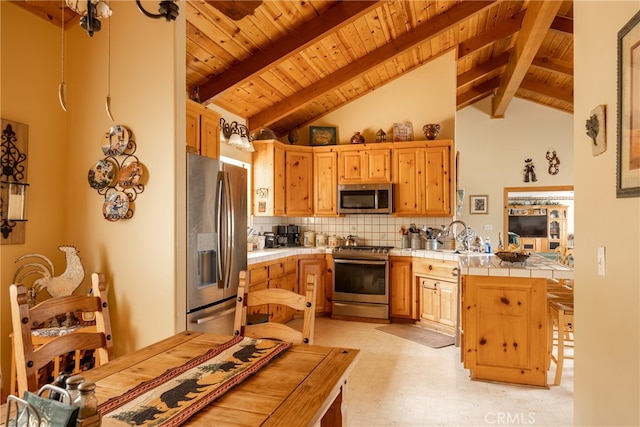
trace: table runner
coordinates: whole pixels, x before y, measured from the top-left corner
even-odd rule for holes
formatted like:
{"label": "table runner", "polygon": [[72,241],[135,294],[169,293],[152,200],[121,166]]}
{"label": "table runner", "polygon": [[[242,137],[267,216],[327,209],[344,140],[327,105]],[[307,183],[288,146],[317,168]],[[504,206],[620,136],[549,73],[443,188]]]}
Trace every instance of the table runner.
{"label": "table runner", "polygon": [[104,417],[109,417],[135,425],[152,426],[179,426],[191,416],[291,347],[290,343],[266,339],[256,339],[239,336],[203,354],[192,359],[183,365],[169,370],[155,379],[140,384],[120,396],[111,399],[99,405],[98,410]]}

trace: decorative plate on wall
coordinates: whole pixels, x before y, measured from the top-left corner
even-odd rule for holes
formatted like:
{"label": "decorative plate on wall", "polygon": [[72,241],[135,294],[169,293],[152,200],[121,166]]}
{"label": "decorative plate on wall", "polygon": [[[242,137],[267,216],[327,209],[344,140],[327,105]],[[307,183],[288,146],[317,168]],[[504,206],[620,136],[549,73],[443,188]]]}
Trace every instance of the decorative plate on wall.
{"label": "decorative plate on wall", "polygon": [[116,174],[117,167],[114,161],[110,159],[103,159],[98,161],[89,169],[88,176],[88,180],[90,187],[99,190],[103,189],[111,185]]}
{"label": "decorative plate on wall", "polygon": [[137,161],[129,161],[123,165],[118,174],[118,183],[122,188],[126,189],[131,188],[138,185],[140,181],[142,174],[142,169],[140,163]]}
{"label": "decorative plate on wall", "polygon": [[129,199],[126,193],[119,191],[115,191],[108,195],[105,199],[103,206],[103,214],[106,220],[114,222],[121,219],[125,217],[129,208]]}
{"label": "decorative plate on wall", "polygon": [[108,130],[103,137],[102,144],[102,150],[105,155],[116,156],[123,154],[128,145],[130,134],[129,136],[129,131],[124,125],[115,125]]}

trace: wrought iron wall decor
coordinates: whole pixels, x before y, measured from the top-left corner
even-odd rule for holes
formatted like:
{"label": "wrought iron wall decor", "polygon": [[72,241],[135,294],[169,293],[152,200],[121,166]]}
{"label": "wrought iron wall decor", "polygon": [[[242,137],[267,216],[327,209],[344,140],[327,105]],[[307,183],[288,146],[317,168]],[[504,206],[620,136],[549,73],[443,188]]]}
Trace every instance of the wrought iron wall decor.
{"label": "wrought iron wall decor", "polygon": [[102,143],[102,150],[105,157],[98,161],[88,170],[88,185],[105,198],[103,205],[103,217],[111,222],[131,218],[134,213],[134,203],[138,195],[142,193],[145,187],[142,182],[143,172],[143,165],[135,154],[137,147],[130,130],[122,125],[112,126],[105,134]]}
{"label": "wrought iron wall decor", "polygon": [[28,126],[24,124],[2,119],[2,130],[0,159],[2,168],[0,176],[0,231],[3,237],[0,244],[24,244],[26,215],[26,190],[29,185],[26,181],[27,169]]}

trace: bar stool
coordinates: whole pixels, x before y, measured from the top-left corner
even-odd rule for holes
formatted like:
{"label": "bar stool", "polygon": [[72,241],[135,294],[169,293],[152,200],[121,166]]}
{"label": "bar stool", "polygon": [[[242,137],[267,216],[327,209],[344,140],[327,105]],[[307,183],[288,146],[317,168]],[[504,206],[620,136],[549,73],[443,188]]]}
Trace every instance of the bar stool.
{"label": "bar stool", "polygon": [[[552,361],[556,364],[556,369],[554,381],[554,385],[559,385],[561,381],[564,359],[573,359],[574,308],[573,298],[557,296],[552,295],[549,299],[549,307],[548,311],[549,317],[548,344],[548,354],[547,367],[549,368]],[[572,349],[571,354],[564,354],[568,347]],[[557,347],[557,356],[553,353],[554,347]],[[557,331],[557,338],[553,338]]]}

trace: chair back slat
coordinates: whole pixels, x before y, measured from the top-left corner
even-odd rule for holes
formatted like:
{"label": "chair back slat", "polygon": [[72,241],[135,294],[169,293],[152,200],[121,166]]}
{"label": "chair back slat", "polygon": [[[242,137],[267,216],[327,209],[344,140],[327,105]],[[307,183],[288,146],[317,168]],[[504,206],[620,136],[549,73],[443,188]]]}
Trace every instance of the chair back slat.
{"label": "chair back slat", "polygon": [[[314,332],[316,289],[316,275],[309,274],[304,288],[306,293],[302,295],[283,289],[263,289],[255,291],[249,291],[247,285],[247,272],[242,271],[240,275],[234,328],[235,334],[255,338],[266,338],[279,339],[287,342],[312,344]],[[250,307],[271,304],[281,304],[303,312],[303,326],[301,331],[284,324],[269,321],[251,325],[247,324],[247,308]]]}
{"label": "chair back slat", "polygon": [[[83,350],[93,350],[97,366],[108,362],[113,349],[107,294],[107,286],[103,275],[99,273],[92,273],[92,296],[68,296],[51,298],[31,308],[28,305],[26,286],[14,283],[10,287],[10,300],[12,316],[15,365],[19,394],[23,395],[24,391],[36,391],[38,387],[38,371],[52,361],[66,354]],[[95,327],[82,328],[70,333],[46,339],[44,345],[34,344],[33,331],[51,318],[69,313],[89,313],[93,313],[95,318]]]}

